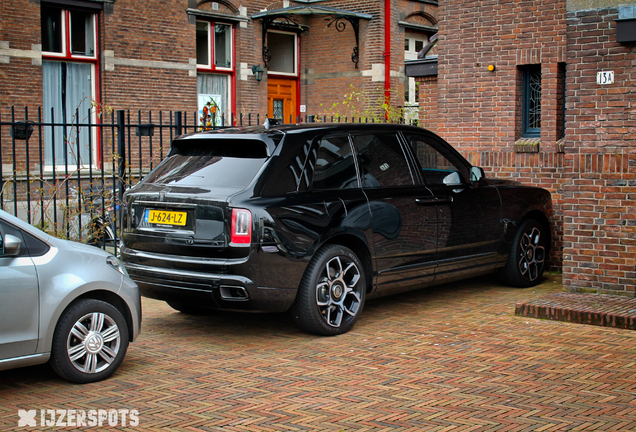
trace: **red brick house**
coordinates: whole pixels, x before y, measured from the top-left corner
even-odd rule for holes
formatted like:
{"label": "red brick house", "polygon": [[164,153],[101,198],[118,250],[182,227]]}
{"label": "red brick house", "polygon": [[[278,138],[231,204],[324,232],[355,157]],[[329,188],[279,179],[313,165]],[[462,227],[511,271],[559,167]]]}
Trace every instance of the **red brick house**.
{"label": "red brick house", "polygon": [[[86,107],[91,99],[116,109],[192,111],[207,103],[220,113],[257,113],[286,118],[317,114],[336,103],[353,87],[370,101],[383,100],[384,94],[392,96],[392,105],[404,106],[404,78],[405,36],[411,39],[406,48],[413,54],[436,30],[437,1],[424,0],[395,0],[383,2],[368,2],[340,0],[270,1],[184,0],[169,2],[130,0],[45,0],[29,2],[6,0],[0,6],[4,22],[0,35],[0,106],[55,107],[59,114],[72,111],[84,97]],[[415,91],[407,92],[407,104],[415,105]],[[261,81],[256,80],[259,69],[264,72]]]}

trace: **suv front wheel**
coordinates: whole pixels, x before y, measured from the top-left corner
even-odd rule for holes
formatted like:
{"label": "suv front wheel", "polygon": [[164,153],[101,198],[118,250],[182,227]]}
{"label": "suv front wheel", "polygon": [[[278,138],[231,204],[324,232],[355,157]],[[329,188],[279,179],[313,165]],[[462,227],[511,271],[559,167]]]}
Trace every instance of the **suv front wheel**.
{"label": "suv front wheel", "polygon": [[361,262],[355,253],[348,248],[338,245],[327,245],[319,250],[308,266],[302,279],[296,299],[291,309],[293,319],[301,329],[311,333],[328,336],[342,334],[351,329],[359,318],[364,305],[366,290],[365,272]]}
{"label": "suv front wheel", "polygon": [[528,219],[522,222],[515,236],[508,256],[508,260],[506,266],[500,270],[500,276],[505,283],[512,286],[524,288],[537,285],[541,280],[546,263],[548,246],[547,241],[548,237],[543,226],[537,221],[533,219]]}

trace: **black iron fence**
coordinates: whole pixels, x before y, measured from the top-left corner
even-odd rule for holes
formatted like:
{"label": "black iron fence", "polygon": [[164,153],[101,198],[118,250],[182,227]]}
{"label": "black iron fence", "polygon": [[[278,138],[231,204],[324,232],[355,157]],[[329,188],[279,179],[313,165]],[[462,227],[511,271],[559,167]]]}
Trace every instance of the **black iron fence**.
{"label": "black iron fence", "polygon": [[[12,107],[5,110],[0,109],[0,208],[55,236],[117,249],[118,223],[118,211],[124,190],[136,183],[159,163],[168,153],[172,139],[183,134],[211,128],[199,125],[197,113],[173,112],[151,112],[109,111],[100,111],[100,107],[94,107],[84,114],[77,112],[67,121],[56,120],[56,112],[45,113],[39,108],[34,115],[26,108],[18,112]],[[265,116],[248,114],[213,118],[213,128],[260,125],[266,120]],[[371,122],[375,120],[334,116],[306,116],[286,119],[290,123],[319,122]]]}

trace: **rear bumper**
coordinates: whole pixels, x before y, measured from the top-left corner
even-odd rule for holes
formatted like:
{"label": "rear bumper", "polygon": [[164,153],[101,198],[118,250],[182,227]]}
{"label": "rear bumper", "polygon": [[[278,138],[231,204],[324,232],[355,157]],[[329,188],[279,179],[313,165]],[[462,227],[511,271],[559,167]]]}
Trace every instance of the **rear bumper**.
{"label": "rear bumper", "polygon": [[124,263],[130,276],[138,285],[142,295],[150,298],[200,307],[229,310],[259,312],[282,312],[288,310],[295,298],[297,289],[259,287],[249,278],[238,275],[210,273],[169,269],[130,263]]}

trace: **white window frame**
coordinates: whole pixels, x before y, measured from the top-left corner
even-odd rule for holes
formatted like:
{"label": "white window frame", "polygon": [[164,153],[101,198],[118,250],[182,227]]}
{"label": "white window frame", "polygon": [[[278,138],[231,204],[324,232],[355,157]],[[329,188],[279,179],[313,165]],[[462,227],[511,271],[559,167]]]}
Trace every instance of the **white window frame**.
{"label": "white window frame", "polygon": [[93,12],[89,12],[92,16],[92,23],[93,41],[94,45],[93,50],[93,56],[87,55],[72,54],[70,45],[69,47],[66,41],[70,40],[70,30],[68,27],[71,18],[70,15],[71,10],[60,6],[62,17],[62,29],[61,33],[62,37],[61,45],[62,49],[61,53],[46,51],[41,52],[43,55],[49,57],[57,57],[61,59],[66,59],[70,60],[74,59],[81,60],[86,60],[90,59],[94,60],[98,60],[97,19],[97,13]]}
{"label": "white window frame", "polygon": [[[87,170],[91,167],[95,169],[99,168],[99,158],[98,149],[102,144],[99,140],[98,127],[91,126],[89,129],[90,141],[92,147],[91,154],[91,161],[78,164],[70,160],[66,165],[63,160],[57,159],[55,165],[51,164],[52,160],[45,159],[43,168],[47,172],[52,172],[55,166],[56,172],[63,172],[65,165],[70,169]],[[91,70],[91,101],[94,101],[96,97],[96,64],[92,63],[65,61],[60,61],[60,63],[77,63],[90,64]],[[90,117],[87,121],[92,125],[96,124],[97,120],[97,114],[95,109],[91,107]],[[75,124],[74,115],[77,107],[73,107],[73,112],[67,112],[67,118],[64,122]],[[68,127],[73,131],[71,135],[77,139],[75,135],[75,130],[73,126]],[[56,139],[56,148],[64,144]],[[55,59],[49,58],[43,61],[56,61]],[[106,167],[109,161],[104,160],[104,166]],[[104,158],[108,157],[108,152],[104,152]],[[72,150],[75,151],[76,147],[74,142]],[[47,110],[46,116],[50,115],[50,110]],[[87,128],[85,124],[80,130]],[[49,145],[49,142],[44,145]],[[82,117],[80,120],[84,120]]]}
{"label": "white window frame", "polygon": [[[232,72],[234,71],[234,49],[235,51],[234,42],[234,25],[230,23],[204,20],[197,20],[197,23],[202,22],[207,24],[208,52],[208,64],[203,64],[197,63],[197,69],[207,72],[213,71]],[[213,25],[214,26],[218,24],[230,27],[229,37],[230,39],[230,48],[228,54],[230,58],[230,67],[219,67],[215,65],[215,50]]]}
{"label": "white window frame", "polygon": [[[298,77],[298,60],[299,56],[298,37],[297,33],[275,30],[268,30],[266,34],[275,33],[289,35],[293,36],[294,59],[293,62],[293,72],[283,72],[271,70],[268,65],[268,75],[286,76],[293,77]],[[268,48],[270,47],[268,37]]]}
{"label": "white window frame", "polygon": [[[70,12],[77,9],[64,7],[64,5],[60,5],[59,8],[62,16],[61,47],[61,53],[58,52],[42,51],[42,61],[50,61],[64,63],[76,63],[89,64],[91,77],[90,88],[90,93],[91,103],[97,99],[97,89],[99,58],[99,47],[97,23],[98,12],[86,11],[92,16],[93,48],[93,55],[87,55],[73,54],[68,43],[72,35],[69,34],[70,30],[69,26],[71,18]],[[90,127],[89,131],[91,146],[91,160],[81,164],[70,161],[66,166],[63,160],[57,160],[55,165],[52,164],[52,160],[44,160],[44,170],[51,173],[54,169],[58,172],[68,166],[69,169],[88,170],[91,166],[94,170],[99,167],[99,149],[102,144],[99,139],[99,134],[96,127]],[[91,109],[90,119],[87,119],[89,124],[96,124],[97,120],[97,114],[95,109]],[[70,123],[75,113],[74,111],[71,114],[67,113],[67,118],[65,122]],[[51,112],[47,109],[46,117]],[[56,146],[63,144],[56,142]],[[59,6],[51,5],[56,8]],[[105,166],[108,162],[104,161]],[[73,107],[74,110],[78,107]]]}
{"label": "white window frame", "polygon": [[[416,41],[422,41],[425,47],[429,39],[426,34],[407,31],[406,30],[404,38],[409,40],[409,49],[404,51],[405,61],[417,59],[418,52],[415,49],[415,45]],[[407,85],[408,99],[405,99],[404,104],[405,106],[414,107],[418,106],[416,91],[416,85],[414,77],[407,77],[406,84]]]}

